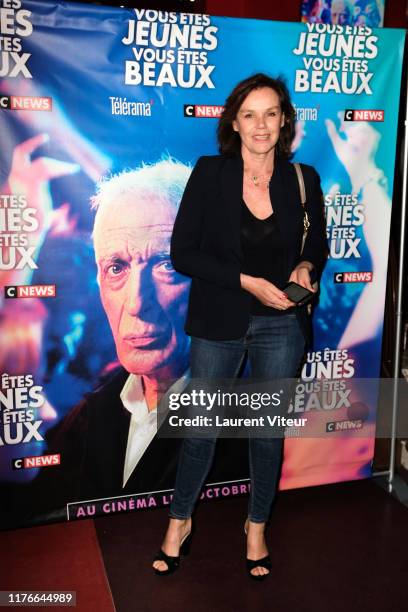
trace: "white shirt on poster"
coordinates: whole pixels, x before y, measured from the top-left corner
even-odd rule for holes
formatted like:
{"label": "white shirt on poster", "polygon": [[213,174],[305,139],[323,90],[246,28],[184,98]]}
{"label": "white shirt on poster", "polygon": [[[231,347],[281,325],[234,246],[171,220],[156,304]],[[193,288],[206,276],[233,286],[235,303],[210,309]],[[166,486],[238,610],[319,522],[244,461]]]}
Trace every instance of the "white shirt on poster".
{"label": "white shirt on poster", "polygon": [[[135,468],[157,432],[157,407],[149,411],[144,395],[141,375],[130,374],[120,394],[120,398],[125,408],[131,413],[123,475],[123,487],[125,486]],[[167,392],[168,393],[176,389],[182,390],[185,386],[189,377],[189,370],[184,375],[173,384]]]}

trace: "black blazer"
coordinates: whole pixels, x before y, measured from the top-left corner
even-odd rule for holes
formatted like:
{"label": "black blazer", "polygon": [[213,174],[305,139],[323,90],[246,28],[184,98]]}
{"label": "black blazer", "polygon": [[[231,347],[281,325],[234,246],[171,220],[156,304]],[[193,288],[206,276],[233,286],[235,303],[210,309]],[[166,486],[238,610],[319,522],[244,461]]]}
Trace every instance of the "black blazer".
{"label": "black blazer", "polygon": [[[171,257],[174,268],[192,278],[185,329],[188,334],[206,339],[221,340],[238,338],[245,335],[249,322],[251,295],[240,287],[240,275],[243,258],[241,247],[241,221],[243,178],[243,161],[240,155],[232,156],[220,156],[200,157],[192,172],[183,195],[175,222],[171,242]],[[308,260],[314,265],[316,277],[320,277],[327,254],[327,246],[323,202],[319,176],[311,166],[302,165],[307,197],[306,209],[311,223],[302,255],[300,254],[303,231],[303,214],[297,177],[293,165],[286,160],[275,159],[274,179],[270,185],[272,206],[280,229],[284,235],[291,255],[288,259],[287,277],[300,260]],[[310,341],[311,329],[306,307],[297,307],[296,312],[307,342]]]}

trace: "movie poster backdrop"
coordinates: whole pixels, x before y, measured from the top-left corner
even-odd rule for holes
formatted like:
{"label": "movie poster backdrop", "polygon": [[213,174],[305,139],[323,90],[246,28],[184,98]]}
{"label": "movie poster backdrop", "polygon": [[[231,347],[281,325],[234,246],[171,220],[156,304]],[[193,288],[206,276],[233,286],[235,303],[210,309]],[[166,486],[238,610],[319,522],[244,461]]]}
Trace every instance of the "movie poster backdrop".
{"label": "movie poster backdrop", "polygon": [[[130,370],[125,350],[115,345],[118,333],[115,310],[123,306],[128,262],[122,256],[101,267],[96,266],[94,245],[103,250],[111,242],[94,223],[102,181],[109,204],[100,204],[101,226],[114,235],[120,225],[142,228],[128,239],[144,240],[143,228],[154,222],[162,233],[160,245],[150,246],[156,258],[136,290],[134,321],[149,333],[144,346],[127,336],[144,368],[160,359],[171,364],[173,376],[182,380],[187,370],[189,340],[182,330],[190,281],[173,271],[168,254],[172,218],[161,199],[165,185],[171,185],[173,202],[177,205],[196,158],[217,153],[215,129],[226,96],[238,81],[257,71],[285,77],[298,115],[293,159],[313,165],[321,176],[330,252],[314,314],[314,344],[307,356],[291,407],[293,415],[307,415],[318,427],[323,414],[326,437],[286,438],[280,489],[364,478],[371,474],[375,429],[376,389],[353,404],[349,395],[354,380],[379,376],[395,151],[404,31],[338,25],[281,23],[139,9],[125,9],[41,0],[1,0],[0,125],[2,144],[0,150],[0,260],[1,306],[0,477],[3,496],[2,527],[168,505],[174,476],[177,442],[156,440],[153,422],[143,421],[145,439],[136,459],[127,453],[131,417],[125,398]],[[209,499],[249,493],[246,451],[237,443],[233,450],[221,440],[218,467],[209,477],[202,497]],[[122,180],[143,182],[146,197],[128,197],[127,207],[119,203]],[[134,376],[133,402],[144,405],[140,375]],[[344,422],[351,423],[348,436],[338,440],[334,431]],[[109,291],[103,294],[105,276],[109,281]],[[324,388],[325,378],[336,382]],[[106,181],[121,174],[116,183]]]}

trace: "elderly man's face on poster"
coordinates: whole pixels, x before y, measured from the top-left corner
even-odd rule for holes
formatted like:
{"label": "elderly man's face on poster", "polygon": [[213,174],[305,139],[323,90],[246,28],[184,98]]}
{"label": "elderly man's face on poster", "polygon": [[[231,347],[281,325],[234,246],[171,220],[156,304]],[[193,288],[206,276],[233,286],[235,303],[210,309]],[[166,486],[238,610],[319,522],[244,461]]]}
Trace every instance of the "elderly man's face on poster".
{"label": "elderly man's face on poster", "polygon": [[112,330],[119,360],[128,371],[137,374],[156,374],[163,369],[172,374],[171,364],[187,351],[187,342],[183,329],[189,284],[189,280],[178,274],[172,266],[169,254],[171,235],[177,208],[164,198],[152,194],[137,201],[124,193],[118,200],[100,210],[94,233],[95,247],[102,302]]}

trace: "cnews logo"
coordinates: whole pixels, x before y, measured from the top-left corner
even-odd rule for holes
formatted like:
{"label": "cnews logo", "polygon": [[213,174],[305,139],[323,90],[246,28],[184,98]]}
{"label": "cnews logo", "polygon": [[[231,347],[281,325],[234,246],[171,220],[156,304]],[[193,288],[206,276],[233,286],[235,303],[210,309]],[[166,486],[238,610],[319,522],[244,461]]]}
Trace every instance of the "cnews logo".
{"label": "cnews logo", "polygon": [[52,97],[22,96],[0,96],[0,109],[20,110],[43,111],[52,111]]}
{"label": "cnews logo", "polygon": [[374,109],[366,110],[360,110],[346,109],[344,115],[344,121],[360,121],[383,122],[384,120],[384,110],[378,110]]}
{"label": "cnews logo", "polygon": [[5,299],[19,298],[42,297],[56,297],[56,285],[25,285],[23,286],[7,286],[4,288],[5,292]]}
{"label": "cnews logo", "polygon": [[33,468],[45,467],[49,467],[57,465],[60,465],[60,454],[52,454],[54,455],[35,456],[12,459],[12,469],[15,470]]}
{"label": "cnews logo", "polygon": [[363,419],[356,419],[354,420],[346,420],[331,422],[326,423],[326,432],[330,433],[331,432],[350,430],[361,429],[363,425]]}
{"label": "cnews logo", "polygon": [[372,282],[373,276],[373,271],[366,271],[364,272],[340,272],[334,273],[334,283],[345,283]]}
{"label": "cnews logo", "polygon": [[184,105],[184,116],[192,118],[219,118],[223,111],[224,107],[216,105]]}

